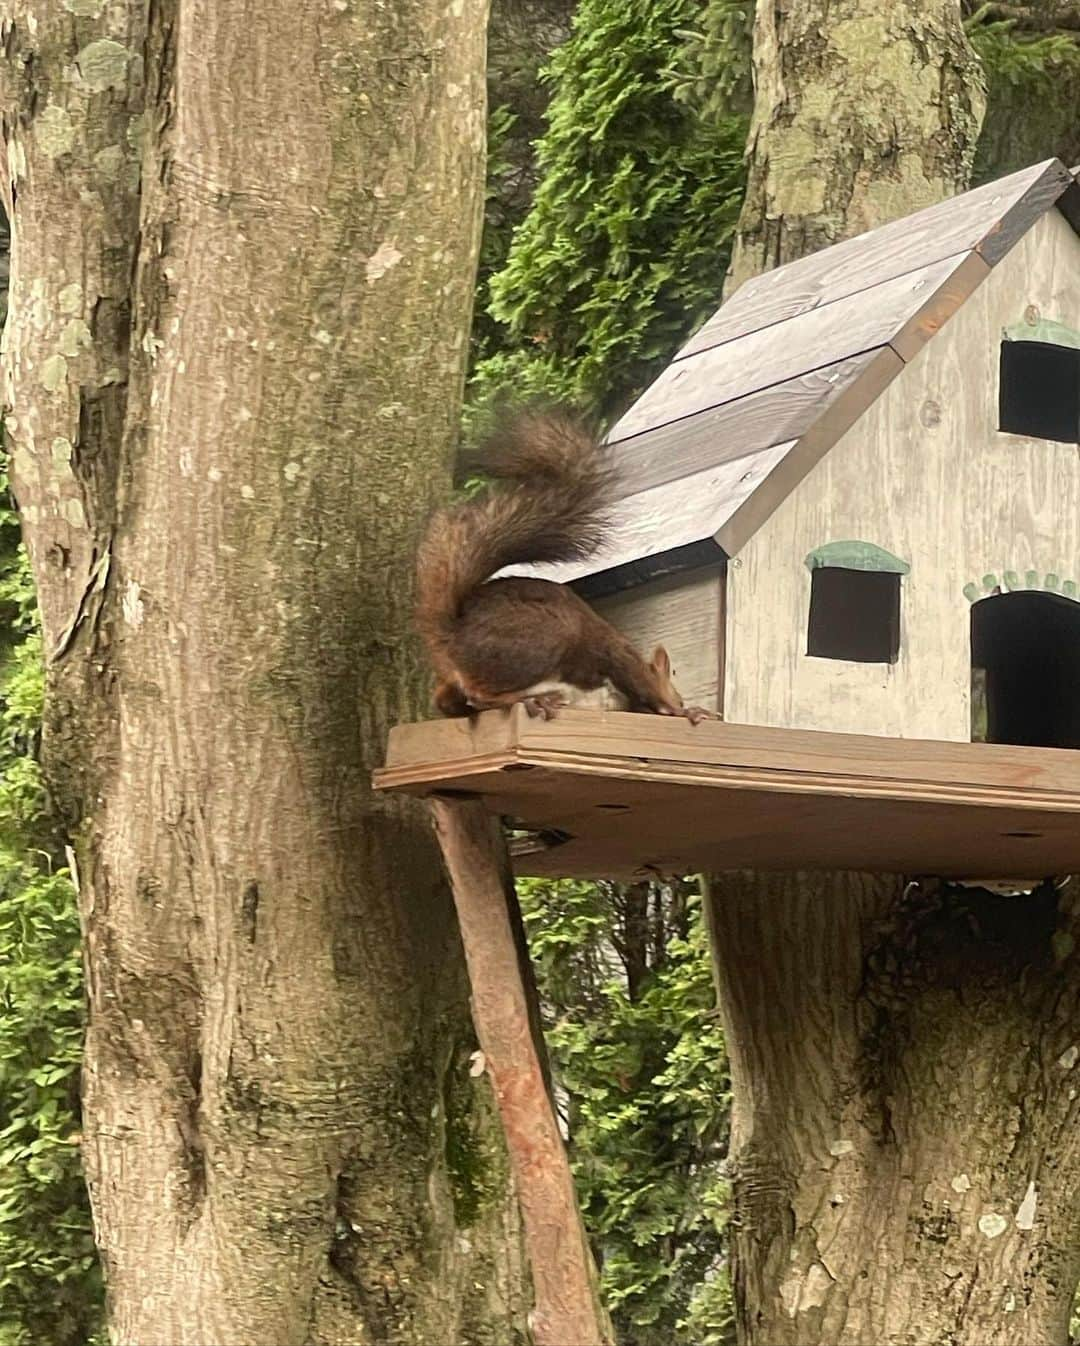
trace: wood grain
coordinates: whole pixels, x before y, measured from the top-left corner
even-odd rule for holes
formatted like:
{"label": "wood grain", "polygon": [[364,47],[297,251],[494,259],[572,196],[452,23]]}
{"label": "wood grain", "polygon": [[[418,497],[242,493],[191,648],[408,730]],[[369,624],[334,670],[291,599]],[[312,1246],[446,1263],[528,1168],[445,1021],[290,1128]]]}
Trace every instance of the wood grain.
{"label": "wood grain", "polygon": [[830,400],[792,449],[778,462],[759,488],[742,500],[718,529],[715,539],[728,557],[735,557],[837,442],[877,400],[885,389],[904,369],[904,363],[890,345],[873,352],[859,378]]}
{"label": "wood grain", "polygon": [[[552,829],[571,838],[558,846],[536,846],[518,860],[520,872],[589,876],[689,872],[701,868],[851,868],[975,877],[1037,876],[1080,869],[1080,753],[821,733],[709,722],[696,726],[664,717],[567,710],[550,722],[533,721],[518,709],[434,726],[413,726],[405,761],[399,763],[393,730],[387,765],[375,776],[378,787],[422,794],[445,789],[472,791],[493,812],[518,818],[532,831]],[[417,740],[430,732],[429,760],[415,761]],[[486,751],[472,754],[474,741]]]}
{"label": "wood grain", "polygon": [[788,265],[748,280],[680,352],[680,358],[689,357],[721,340],[729,341],[804,313],[824,303],[854,295],[895,277],[974,249],[992,266],[1063,193],[1071,181],[1066,168],[1055,158],[813,254]]}
{"label": "wood grain", "polygon": [[[610,510],[608,539],[586,560],[538,567],[511,567],[505,574],[542,573],[544,578],[565,584],[588,574],[615,571],[626,564],[634,565],[647,558],[712,539],[730,516],[763,482],[793,446],[787,443],[671,481],[618,500]],[[719,552],[715,550],[714,560],[720,560]]]}
{"label": "wood grain", "polygon": [[[1030,309],[1061,320],[1080,312],[1080,239],[1058,211],[1049,211],[992,272],[940,334],[864,410],[824,453],[814,443],[838,408],[831,408],[720,535],[721,546],[743,564],[729,570],[727,718],[743,723],[956,740],[969,740],[971,670],[969,582],[983,592],[983,576],[1013,574],[1013,584],[1042,586],[1047,575],[1080,583],[1080,461],[1075,446],[1003,434],[996,429],[1000,334]],[[806,649],[810,580],[802,558],[825,543],[845,539],[870,541],[910,563],[911,573],[902,579],[901,657],[889,667],[809,658]],[[785,478],[813,448],[818,463],[765,519],[773,491],[792,486]]]}
{"label": "wood grain", "polygon": [[990,269],[979,257],[952,257],[882,283],[862,293],[822,305],[777,324],[704,349],[671,364],[617,424],[611,438],[621,439],[791,379],[809,371],[890,343],[906,358],[910,358],[955,310]]}
{"label": "wood grain", "polygon": [[510,903],[516,902],[499,822],[477,802],[433,799],[430,807],[454,895],[470,978],[474,1022],[499,1109],[521,1209],[535,1298],[529,1321],[536,1346],[603,1346],[611,1341],[599,1311],[590,1254],[581,1221],[572,1178],[531,1027],[529,997],[522,979],[518,948],[510,918]]}
{"label": "wood grain", "polygon": [[772,445],[797,439],[821,414],[827,402],[850,387],[874,359],[876,352],[867,352],[824,367],[685,418],[656,427],[614,444],[618,474],[616,488],[622,497],[755,452]]}
{"label": "wood grain", "polygon": [[[1058,159],[1047,161],[1045,173],[1034,177],[1016,203],[1002,215],[998,223],[976,247],[991,265],[996,265],[1043,215],[1058,201],[1073,181],[1069,171]],[[1009,179],[998,184],[1004,188]],[[1036,174],[1038,166],[1029,171]]]}
{"label": "wood grain", "polygon": [[717,652],[722,643],[721,600],[724,567],[713,565],[684,574],[670,575],[594,603],[599,612],[632,640],[647,656],[656,644],[663,644],[671,658],[675,683],[686,702],[712,710],[719,710],[718,663]]}
{"label": "wood grain", "polygon": [[[712,534],[726,556],[734,556],[824,454],[920,350],[990,273],[991,265],[1058,199],[1067,215],[1079,190],[1056,159],[748,282],[616,424],[607,439],[615,447],[620,497],[625,499],[608,548],[587,562],[526,572],[576,584],[591,597],[612,592],[712,560],[704,525],[712,514]],[[795,297],[784,312],[766,318],[768,287]],[[719,472],[719,468],[767,451],[771,454],[739,471]],[[743,308],[756,294],[761,300],[750,319]],[[896,258],[903,237],[916,249]],[[954,250],[960,238],[967,239],[968,252]],[[796,452],[772,455],[780,443]],[[825,284],[839,275],[835,290]]]}

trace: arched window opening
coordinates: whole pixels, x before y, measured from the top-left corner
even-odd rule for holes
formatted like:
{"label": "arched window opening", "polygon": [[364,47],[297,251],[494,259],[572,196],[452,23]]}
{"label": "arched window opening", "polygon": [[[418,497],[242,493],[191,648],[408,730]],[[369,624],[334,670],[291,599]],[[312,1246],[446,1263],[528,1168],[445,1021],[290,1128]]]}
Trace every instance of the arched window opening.
{"label": "arched window opening", "polygon": [[900,650],[901,578],[911,569],[907,563],[876,545],[862,540],[830,542],[814,550],[805,558],[811,577],[807,648],[808,656],[853,662],[895,664]]}
{"label": "arched window opening", "polygon": [[1080,604],[1058,595],[1031,590],[993,595],[974,604],[971,613],[972,690],[972,737],[974,741],[1057,748],[1080,748]]}

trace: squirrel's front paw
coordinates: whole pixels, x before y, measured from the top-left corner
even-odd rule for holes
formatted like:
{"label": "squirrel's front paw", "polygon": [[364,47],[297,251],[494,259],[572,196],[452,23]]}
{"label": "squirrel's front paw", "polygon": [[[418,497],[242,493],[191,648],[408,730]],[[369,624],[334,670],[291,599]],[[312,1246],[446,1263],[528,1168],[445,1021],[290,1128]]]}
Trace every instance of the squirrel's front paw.
{"label": "squirrel's front paw", "polygon": [[719,715],[703,708],[694,706],[676,706],[669,704],[661,704],[658,708],[658,713],[674,717],[686,718],[692,725],[696,725],[704,720],[711,719],[720,719]]}
{"label": "squirrel's front paw", "polygon": [[525,698],[522,702],[528,715],[533,718],[541,718],[545,720],[550,720],[554,718],[557,710],[566,706],[566,702],[558,692],[550,692]]}

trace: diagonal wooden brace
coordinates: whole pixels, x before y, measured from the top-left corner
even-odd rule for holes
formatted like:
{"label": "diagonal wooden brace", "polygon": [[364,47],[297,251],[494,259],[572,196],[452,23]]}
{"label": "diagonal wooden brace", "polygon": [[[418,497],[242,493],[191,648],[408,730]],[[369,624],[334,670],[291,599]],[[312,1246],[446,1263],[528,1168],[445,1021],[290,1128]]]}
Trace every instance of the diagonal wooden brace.
{"label": "diagonal wooden brace", "polygon": [[609,1346],[613,1338],[598,1296],[595,1269],[583,1229],[569,1165],[547,1084],[527,979],[526,953],[515,937],[516,898],[500,822],[478,800],[432,798],[431,807],[458,914],[472,990],[472,1016],[493,1085],[517,1187],[535,1296],[530,1322],[535,1346]]}

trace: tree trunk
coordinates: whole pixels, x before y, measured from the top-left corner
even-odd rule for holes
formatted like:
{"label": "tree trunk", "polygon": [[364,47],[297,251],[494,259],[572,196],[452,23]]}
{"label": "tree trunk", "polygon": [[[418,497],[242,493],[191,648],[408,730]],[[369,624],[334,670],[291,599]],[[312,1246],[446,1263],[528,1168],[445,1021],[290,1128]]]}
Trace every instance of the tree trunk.
{"label": "tree trunk", "polygon": [[154,1],[9,0],[0,10],[7,201],[14,232],[7,358],[14,479],[39,588],[49,660],[46,767],[77,852],[90,1007],[85,1078],[85,1155],[116,1343],[508,1343],[525,1337],[519,1227],[487,1082],[468,1076],[472,1040],[461,949],[426,818],[404,802],[373,798],[367,784],[390,724],[425,712],[428,681],[408,629],[413,542],[423,513],[447,490],[476,257],[482,177],[484,0],[406,0],[378,8],[343,0]]}
{"label": "tree trunk", "polygon": [[727,286],[729,294],[748,277],[935,202],[966,187],[985,106],[981,68],[964,34],[959,0],[901,0],[881,5],[869,0],[804,0],[796,5],[759,0],[754,35],[755,104],[748,145],[749,175]]}
{"label": "tree trunk", "polygon": [[1018,899],[853,875],[728,875],[714,881],[711,908],[735,1100],[732,1119],[733,1259],[740,1342],[755,1346],[1014,1346],[1064,1344],[1080,1260],[1075,1234],[1080,1188],[1080,1134],[1076,1079],[1080,1050],[1076,886]]}
{"label": "tree trunk", "polygon": [[[1019,899],[878,875],[721,875],[711,883],[710,920],[732,1072],[733,1262],[740,1342],[747,1346],[980,1346],[1064,1343],[1080,1259],[1074,1235],[1080,1208],[1080,1059],[1076,884]],[[865,0],[859,5],[759,6],[755,56],[760,101],[751,138],[751,191],[736,266],[740,276],[890,219],[964,186],[982,108],[980,86],[960,34],[958,5],[886,8]]]}

